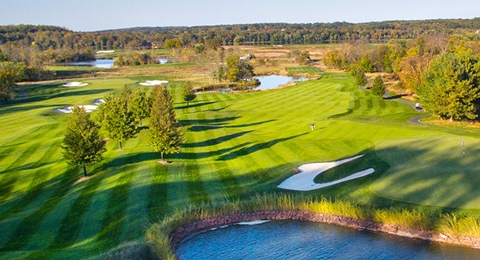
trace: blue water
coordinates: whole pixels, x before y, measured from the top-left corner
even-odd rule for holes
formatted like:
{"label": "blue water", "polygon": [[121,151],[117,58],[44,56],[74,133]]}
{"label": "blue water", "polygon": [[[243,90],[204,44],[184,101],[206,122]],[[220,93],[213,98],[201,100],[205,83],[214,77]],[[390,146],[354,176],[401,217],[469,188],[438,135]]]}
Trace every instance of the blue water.
{"label": "blue water", "polygon": [[258,79],[261,83],[259,86],[254,89],[256,90],[260,90],[273,89],[290,82],[306,81],[308,79],[304,77],[295,77],[285,76],[275,75],[271,75],[269,76],[259,76],[254,78]]}
{"label": "blue water", "polygon": [[112,68],[114,65],[114,60],[112,59],[98,59],[94,61],[75,62],[67,63],[63,64],[63,65],[72,66],[84,66],[100,68]]}
{"label": "blue water", "polygon": [[273,221],[261,225],[245,226],[235,225],[192,235],[182,241],[177,251],[178,258],[187,260],[204,259],[319,259],[480,259],[480,250],[463,247],[453,246],[394,236],[382,233],[363,231],[321,223],[293,221]]}

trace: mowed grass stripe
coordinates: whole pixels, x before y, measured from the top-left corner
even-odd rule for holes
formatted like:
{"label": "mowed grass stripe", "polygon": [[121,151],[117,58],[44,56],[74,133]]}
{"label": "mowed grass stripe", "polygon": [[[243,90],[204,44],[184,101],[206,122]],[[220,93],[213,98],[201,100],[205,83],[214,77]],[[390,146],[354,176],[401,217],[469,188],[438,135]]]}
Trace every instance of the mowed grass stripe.
{"label": "mowed grass stripe", "polygon": [[149,192],[148,199],[148,209],[149,221],[157,221],[167,212],[168,208],[168,182],[167,184],[168,173],[167,168],[160,165],[155,161],[148,164],[152,173],[152,182]]}
{"label": "mowed grass stripe", "polygon": [[58,155],[58,151],[61,143],[57,141],[52,143],[52,144],[38,161],[33,164],[31,168],[34,169],[41,167],[39,170],[34,170],[30,177],[32,180],[28,183],[28,175],[24,175],[26,178],[23,179],[23,183],[28,184],[28,189],[20,189],[25,185],[15,185],[15,187],[18,191],[18,193],[27,194],[19,199],[15,200],[10,200],[2,206],[1,210],[0,221],[7,218],[12,215],[21,211],[43,191],[44,187],[48,180],[48,179],[52,178],[50,168],[46,168],[41,166],[48,164],[48,161],[53,157]]}
{"label": "mowed grass stripe", "polygon": [[[196,141],[195,135],[187,132],[187,139],[192,146],[183,148],[180,154],[181,161],[184,161],[184,172],[183,174],[187,183],[188,192],[189,200],[194,203],[200,203],[209,201],[209,196],[203,184],[198,165],[196,162],[196,154],[193,147]],[[188,158],[184,156],[187,154]]]}
{"label": "mowed grass stripe", "polygon": [[32,157],[35,152],[39,149],[42,143],[38,142],[31,145],[14,161],[8,166],[4,172],[2,172],[3,177],[0,182],[0,205],[5,204],[7,200],[13,196],[13,192],[16,188],[15,184],[20,177],[17,173],[18,171],[25,170],[25,163],[29,161],[30,157]]}
{"label": "mowed grass stripe", "polygon": [[[99,189],[95,191],[94,197],[89,205],[88,212],[78,224],[81,228],[74,242],[82,245],[83,250],[93,252],[95,252],[106,245],[108,246],[112,243],[120,243],[120,235],[123,231],[123,223],[126,213],[128,198],[133,179],[137,171],[136,170],[138,163],[143,161],[144,157],[143,153],[135,153],[132,151],[137,151],[140,144],[139,138],[126,141],[123,151],[115,150],[109,153],[109,160],[99,169],[111,169],[107,172],[100,171],[98,174],[106,174],[109,176],[103,180]],[[105,237],[110,236],[111,241],[106,241]],[[139,135],[143,134],[142,131]]]}
{"label": "mowed grass stripe", "polygon": [[[30,240],[35,241],[35,248],[43,248],[36,240],[31,237],[36,237],[36,234],[42,235],[41,229],[39,230],[40,225],[44,222],[45,217],[59,205],[63,201],[71,201],[65,197],[69,191],[71,186],[73,185],[72,174],[77,172],[79,170],[70,168],[65,170],[62,175],[50,180],[48,185],[52,187],[52,196],[39,208],[35,210],[25,218],[21,219],[20,223],[16,224],[11,223],[12,219],[9,219],[8,222],[1,223],[3,227],[0,233],[0,241],[7,241],[2,248],[2,250],[11,251],[17,251],[23,248],[32,249],[26,246]],[[54,218],[53,223],[49,222],[44,225],[51,231],[51,225],[58,226],[58,219]],[[62,208],[61,206],[59,211],[63,212]],[[42,242],[46,241],[45,236],[42,241]],[[56,214],[61,213],[57,211]]]}
{"label": "mowed grass stripe", "polygon": [[81,226],[80,224],[87,212],[87,210],[94,196],[97,189],[99,189],[101,183],[105,175],[99,175],[94,178],[91,178],[82,185],[82,188],[78,188],[81,192],[80,196],[75,200],[72,206],[60,223],[60,228],[53,242],[49,247],[49,249],[58,249],[67,247],[73,245],[77,237],[80,230]]}
{"label": "mowed grass stripe", "polygon": [[128,197],[126,214],[123,223],[122,232],[120,236],[120,241],[130,241],[144,236],[145,229],[147,228],[149,223],[148,206],[150,186],[151,186],[153,177],[149,167],[147,163],[136,164],[136,168],[130,191]]}

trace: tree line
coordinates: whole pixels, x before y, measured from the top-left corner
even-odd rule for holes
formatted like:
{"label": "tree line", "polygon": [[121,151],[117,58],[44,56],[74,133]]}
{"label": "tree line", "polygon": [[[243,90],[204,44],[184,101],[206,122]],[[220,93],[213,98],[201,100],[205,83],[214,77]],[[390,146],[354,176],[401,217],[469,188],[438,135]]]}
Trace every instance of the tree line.
{"label": "tree line", "polygon": [[474,35],[476,31],[480,29],[480,18],[472,19],[448,19],[405,21],[391,21],[360,23],[349,23],[345,22],[294,24],[282,23],[263,23],[236,25],[201,26],[187,27],[146,27],[90,32],[75,32],[62,27],[25,25],[11,26],[0,26],[0,45],[12,42],[25,46],[31,45],[33,41],[40,50],[57,49],[65,48],[74,50],[89,49],[95,50],[116,49],[125,49],[129,50],[146,49],[162,46],[170,39],[178,39],[182,46],[193,46],[197,43],[203,43],[215,39],[222,45],[232,45],[236,44],[251,45],[292,44],[309,44],[334,43],[354,41],[375,42],[382,42],[394,39],[414,39],[422,35],[445,34],[462,34],[469,33]]}

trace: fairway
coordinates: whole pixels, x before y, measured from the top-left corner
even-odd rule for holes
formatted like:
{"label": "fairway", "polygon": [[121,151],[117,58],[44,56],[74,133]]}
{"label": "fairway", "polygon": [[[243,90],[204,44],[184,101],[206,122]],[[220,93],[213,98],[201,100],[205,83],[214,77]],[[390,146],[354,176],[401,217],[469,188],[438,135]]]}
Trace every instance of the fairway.
{"label": "fairway", "polygon": [[[76,184],[82,170],[69,168],[62,156],[61,146],[67,122],[71,115],[55,113],[54,109],[74,105],[86,105],[111,93],[118,93],[124,85],[139,86],[136,82],[162,79],[158,77],[148,77],[82,80],[87,86],[62,88],[65,81],[43,85],[22,86],[21,91],[27,94],[28,98],[0,107],[0,231],[0,259],[29,258],[84,258],[104,252],[124,242],[142,240],[148,225],[179,207],[221,198],[247,198],[263,191],[300,193],[276,188],[280,183],[295,173],[295,169],[302,164],[335,161],[363,154],[356,165],[344,164],[345,170],[372,168],[376,171],[368,176],[306,193],[321,196],[343,198],[363,203],[376,203],[380,205],[391,205],[397,202],[456,208],[476,209],[480,207],[479,177],[480,162],[475,159],[480,142],[474,133],[441,128],[411,125],[406,120],[419,115],[410,106],[376,97],[369,91],[354,86],[353,79],[346,74],[324,73],[320,79],[299,83],[294,86],[267,91],[234,94],[202,93],[187,107],[181,96],[181,83],[170,81],[175,108],[187,140],[179,154],[165,156],[171,165],[158,165],[159,156],[147,143],[145,130],[140,131],[136,138],[126,141],[121,152],[116,141],[109,141],[103,162],[89,167],[92,178]],[[335,178],[335,173],[326,171],[329,181]],[[301,67],[298,71],[318,73]],[[460,143],[465,142],[465,157]],[[309,126],[312,122],[316,124],[313,132]],[[338,179],[346,177],[340,173]]]}

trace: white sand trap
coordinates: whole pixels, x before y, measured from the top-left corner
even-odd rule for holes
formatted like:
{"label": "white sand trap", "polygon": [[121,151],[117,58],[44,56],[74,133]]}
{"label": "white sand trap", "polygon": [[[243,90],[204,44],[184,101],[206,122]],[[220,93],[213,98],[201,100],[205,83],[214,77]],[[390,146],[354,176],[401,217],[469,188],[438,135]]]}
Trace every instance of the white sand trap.
{"label": "white sand trap", "polygon": [[337,166],[357,159],[364,155],[359,155],[354,157],[334,162],[318,163],[305,164],[298,167],[300,173],[294,175],[288,178],[281,183],[278,187],[282,189],[292,190],[299,191],[309,191],[323,188],[344,182],[355,179],[363,177],[368,175],[374,173],[374,169],[370,168],[360,172],[355,173],[347,177],[334,181],[326,183],[315,183],[314,178],[318,175],[327,170]]}
{"label": "white sand trap", "polygon": [[[59,109],[54,109],[55,112],[62,113],[73,113],[74,106],[69,106],[71,107],[66,107]],[[89,113],[99,108],[95,105],[81,105],[78,107],[82,107],[85,108],[86,112]]]}
{"label": "white sand trap", "polygon": [[98,105],[96,106],[107,103],[103,100],[105,99],[96,99],[91,103],[94,105]]}
{"label": "white sand trap", "polygon": [[77,87],[84,86],[88,85],[88,83],[76,82],[68,82],[62,86],[69,87]]}
{"label": "white sand trap", "polygon": [[139,83],[140,85],[145,86],[154,86],[163,84],[167,84],[169,82],[165,80],[147,80],[147,81]]}

